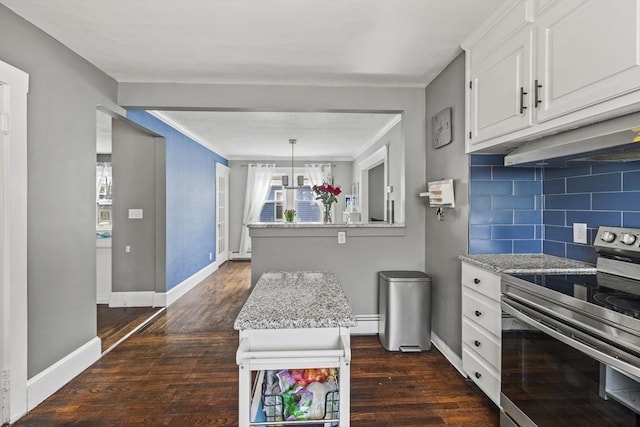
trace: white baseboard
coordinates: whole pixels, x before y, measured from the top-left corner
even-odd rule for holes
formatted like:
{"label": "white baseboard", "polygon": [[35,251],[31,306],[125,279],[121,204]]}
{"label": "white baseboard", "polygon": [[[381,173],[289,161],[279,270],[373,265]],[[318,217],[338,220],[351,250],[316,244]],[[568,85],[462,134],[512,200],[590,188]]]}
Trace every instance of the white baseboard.
{"label": "white baseboard", "polygon": [[229,256],[229,260],[251,260],[251,253],[230,252],[228,258]]}
{"label": "white baseboard", "polygon": [[153,307],[154,305],[155,296],[156,292],[152,291],[140,291],[138,292],[112,292],[109,297],[109,307]]}
{"label": "white baseboard", "polygon": [[462,368],[462,361],[460,357],[454,352],[451,349],[445,342],[432,332],[431,337],[431,342],[460,373],[462,376],[467,377]]}
{"label": "white baseboard", "polygon": [[27,381],[27,410],[31,410],[95,362],[101,357],[101,342],[100,338],[96,337],[69,354]]}
{"label": "white baseboard", "polygon": [[109,295],[98,295],[96,300],[97,304],[109,304]]}
{"label": "white baseboard", "polygon": [[351,335],[378,335],[378,326],[379,314],[371,314],[369,315],[356,315],[357,321],[357,326],[350,329]]}
{"label": "white baseboard", "polygon": [[166,293],[165,305],[168,307],[193,288],[208,276],[217,270],[219,266],[217,260],[202,269],[172,288]]}

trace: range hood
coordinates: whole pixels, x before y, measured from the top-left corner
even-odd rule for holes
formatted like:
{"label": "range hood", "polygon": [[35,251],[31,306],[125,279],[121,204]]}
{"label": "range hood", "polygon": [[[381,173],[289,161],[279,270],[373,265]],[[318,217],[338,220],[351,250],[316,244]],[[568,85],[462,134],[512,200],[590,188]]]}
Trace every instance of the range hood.
{"label": "range hood", "polygon": [[610,162],[631,162],[640,161],[640,112],[634,113],[531,141],[509,153],[504,160],[505,166],[522,166],[569,167],[595,163]]}

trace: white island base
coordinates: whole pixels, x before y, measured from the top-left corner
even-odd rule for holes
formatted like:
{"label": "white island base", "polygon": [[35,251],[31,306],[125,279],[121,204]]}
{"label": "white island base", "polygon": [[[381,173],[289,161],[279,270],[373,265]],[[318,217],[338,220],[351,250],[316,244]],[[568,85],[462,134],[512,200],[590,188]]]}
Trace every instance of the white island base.
{"label": "white island base", "polygon": [[[343,327],[333,328],[285,329],[240,330],[240,342],[236,357],[239,368],[239,427],[266,425],[302,425],[307,424],[345,427],[349,426],[350,408],[350,329]],[[339,368],[339,418],[288,422],[265,421],[262,411],[261,392],[262,372],[269,370],[298,369],[309,368]],[[251,371],[257,371],[254,382]]]}
{"label": "white island base", "polygon": [[[239,427],[303,425],[330,427],[348,427],[350,423],[350,327],[356,325],[356,320],[335,274],[326,272],[267,272],[261,277],[235,321],[234,328],[239,330],[239,346],[235,357],[239,368]],[[266,372],[273,371],[316,369],[337,368],[337,391],[331,391],[324,400],[324,418],[287,420],[284,412],[280,409],[278,416],[267,419],[269,411],[265,411],[262,384]],[[284,406],[280,395],[269,395],[269,399],[280,399],[280,408]],[[338,397],[330,402],[329,395]],[[275,406],[269,409],[277,410]]]}

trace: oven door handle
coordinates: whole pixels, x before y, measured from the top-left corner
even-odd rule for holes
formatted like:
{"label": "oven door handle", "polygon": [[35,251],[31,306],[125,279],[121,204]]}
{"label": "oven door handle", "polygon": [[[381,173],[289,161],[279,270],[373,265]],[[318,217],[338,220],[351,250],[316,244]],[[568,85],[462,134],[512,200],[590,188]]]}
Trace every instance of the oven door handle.
{"label": "oven door handle", "polygon": [[[616,368],[632,376],[640,382],[640,368],[621,359],[606,353],[596,344],[585,338],[584,334],[577,330],[563,324],[561,328],[551,326],[555,323],[553,319],[539,312],[533,311],[513,300],[507,300],[504,296],[501,304],[503,312],[512,316],[518,320],[586,354],[597,361]],[[625,357],[634,358],[630,354]],[[603,346],[607,345],[602,343]]]}

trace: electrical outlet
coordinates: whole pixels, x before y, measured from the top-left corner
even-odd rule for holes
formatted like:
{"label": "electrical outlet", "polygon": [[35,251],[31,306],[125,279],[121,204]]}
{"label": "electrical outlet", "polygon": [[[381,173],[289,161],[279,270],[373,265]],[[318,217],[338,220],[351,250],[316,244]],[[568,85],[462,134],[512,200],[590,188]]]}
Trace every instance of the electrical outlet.
{"label": "electrical outlet", "polygon": [[338,234],[338,244],[345,244],[346,242],[346,232],[344,231],[339,231]]}
{"label": "electrical outlet", "polygon": [[209,260],[213,260],[213,254],[211,251],[209,254]]}
{"label": "electrical outlet", "polygon": [[573,242],[575,243],[579,243],[586,244],[587,242],[587,224],[583,223],[573,223]]}
{"label": "electrical outlet", "polygon": [[129,245],[125,245],[125,253],[131,253],[131,246]]}

